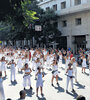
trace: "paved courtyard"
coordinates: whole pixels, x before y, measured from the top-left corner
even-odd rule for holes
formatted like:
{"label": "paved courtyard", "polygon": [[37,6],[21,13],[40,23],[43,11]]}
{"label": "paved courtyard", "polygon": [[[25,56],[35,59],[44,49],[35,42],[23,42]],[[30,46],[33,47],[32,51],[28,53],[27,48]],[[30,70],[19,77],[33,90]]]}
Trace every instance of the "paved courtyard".
{"label": "paved courtyard", "polygon": [[[75,83],[75,80],[74,83],[74,88],[76,92],[77,93],[72,93],[71,90],[70,83],[69,86],[69,91],[68,95],[65,91],[66,87],[66,76],[63,74],[65,74],[64,69],[63,70],[64,66],[63,64],[63,67],[63,68],[59,68],[59,84],[61,85],[57,86],[56,83],[55,79],[54,81],[54,87],[51,86],[51,76],[52,78],[51,70],[45,70],[46,75],[45,76],[43,79],[44,80],[44,84],[43,89],[44,97],[41,97],[40,93],[39,91],[39,96],[37,99],[36,94],[36,81],[34,80],[35,76],[34,78],[34,72],[32,72],[31,82],[32,84],[33,89],[32,91],[28,89],[30,88],[28,86],[26,90],[27,95],[25,100],[75,100],[78,94],[79,95],[84,95],[86,98],[86,100],[90,100],[90,79],[88,75],[89,72],[87,68],[85,75],[84,73],[83,75],[81,72],[81,67],[78,67],[78,83]],[[17,100],[19,97],[19,91],[23,89],[23,74],[21,74],[16,71],[16,75],[17,83],[15,83],[11,84],[10,79],[10,69],[7,69],[7,79],[5,79],[3,83],[4,87],[4,88],[6,99],[8,98],[12,98],[12,100]]]}

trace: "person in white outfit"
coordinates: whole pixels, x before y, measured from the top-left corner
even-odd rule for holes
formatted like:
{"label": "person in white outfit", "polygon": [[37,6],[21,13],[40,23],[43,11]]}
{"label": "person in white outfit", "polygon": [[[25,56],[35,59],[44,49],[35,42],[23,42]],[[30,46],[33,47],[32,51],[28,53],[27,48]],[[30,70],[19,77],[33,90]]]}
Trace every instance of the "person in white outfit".
{"label": "person in white outfit", "polygon": [[2,73],[1,71],[0,74],[0,100],[5,100],[5,96],[3,86]]}
{"label": "person in white outfit", "polygon": [[70,63],[70,57],[68,53],[67,56],[65,58],[66,65],[65,66],[65,75],[68,68],[68,64]]}
{"label": "person in white outfit", "polygon": [[70,62],[68,65],[68,68],[66,72],[67,74],[67,80],[66,91],[68,94],[68,89],[69,81],[71,81],[72,92],[76,92],[74,91],[73,80],[73,71],[72,64]]}
{"label": "person in white outfit", "polygon": [[14,82],[16,82],[16,70],[15,66],[16,68],[16,63],[14,61],[13,59],[10,63],[9,61],[9,65],[11,65],[11,84],[14,78]]}
{"label": "person in white outfit", "polygon": [[58,66],[61,67],[62,67],[62,54],[60,50],[59,55],[59,59]]}
{"label": "person in white outfit", "polygon": [[41,73],[41,68],[39,67],[37,68],[38,72],[36,74],[37,78],[36,85],[36,96],[38,96],[38,90],[40,86],[41,95],[43,96],[43,91],[42,93],[43,89],[43,82],[42,77],[44,76],[42,72]]}
{"label": "person in white outfit", "polygon": [[20,71],[23,67],[23,62],[21,56],[21,54],[18,55],[20,56],[16,59],[18,59],[17,63],[18,71],[19,73],[19,69]]}
{"label": "person in white outfit", "polygon": [[32,71],[30,67],[29,69],[27,62],[24,67],[25,68],[20,69],[25,71],[25,73],[23,77],[23,86],[25,91],[25,88],[27,85],[28,82],[28,87],[29,85],[30,89],[32,89],[31,85],[31,81],[30,74]]}
{"label": "person in white outfit", "polygon": [[51,84],[53,87],[53,81],[55,77],[56,79],[57,85],[59,85],[58,80],[58,71],[57,60],[55,60],[57,59],[53,60],[52,69],[52,75]]}
{"label": "person in white outfit", "polygon": [[73,73],[75,77],[75,82],[77,82],[77,62],[75,61],[75,57],[72,57],[71,60],[73,63]]}
{"label": "person in white outfit", "polygon": [[86,59],[84,55],[82,57],[83,62],[82,60],[82,72],[83,74],[83,69],[85,74],[85,70],[87,66],[86,61]]}
{"label": "person in white outfit", "polygon": [[6,62],[4,55],[1,60],[0,61],[1,61],[0,66],[0,71],[3,72],[3,70],[5,74],[5,78],[7,76],[6,73],[6,64],[7,60]]}

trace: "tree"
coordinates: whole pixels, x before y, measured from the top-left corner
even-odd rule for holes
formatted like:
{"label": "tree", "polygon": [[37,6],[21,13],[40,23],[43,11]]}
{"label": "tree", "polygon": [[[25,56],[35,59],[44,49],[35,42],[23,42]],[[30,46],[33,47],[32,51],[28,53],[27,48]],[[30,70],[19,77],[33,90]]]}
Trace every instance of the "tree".
{"label": "tree", "polygon": [[[41,15],[40,22],[42,26],[43,30],[42,28],[42,33],[41,38],[43,34],[44,37],[42,38],[42,42],[44,42],[45,45],[45,40],[46,40],[47,45],[49,41],[49,43],[52,42],[56,41],[56,38],[61,35],[61,32],[58,30],[57,25],[58,27],[57,23],[58,24],[57,22],[58,16],[52,9],[48,9],[50,10],[46,11],[42,14]],[[44,40],[44,41],[43,41],[43,40]]]}
{"label": "tree", "polygon": [[[39,18],[35,17],[36,12],[32,11],[33,10],[28,9],[28,4],[29,6],[31,2],[29,1],[31,0],[6,0],[6,2],[2,2],[4,1],[2,0],[1,1],[2,6],[0,6],[1,7],[0,11],[1,11],[0,15],[1,13],[0,20],[2,20],[5,24],[5,22],[9,23],[8,22],[12,25],[13,29],[13,33],[11,30],[11,34],[8,35],[9,39],[23,39],[28,36],[26,35],[31,32],[30,31],[28,28],[29,24],[33,22],[35,22],[33,21]],[[6,4],[6,9],[5,7]]]}

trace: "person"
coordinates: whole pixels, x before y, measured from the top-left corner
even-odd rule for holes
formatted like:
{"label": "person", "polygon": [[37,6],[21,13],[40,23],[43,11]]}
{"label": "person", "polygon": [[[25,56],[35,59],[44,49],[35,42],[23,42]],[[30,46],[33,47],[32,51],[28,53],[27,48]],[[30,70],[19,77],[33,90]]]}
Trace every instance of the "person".
{"label": "person", "polygon": [[5,74],[5,78],[7,76],[6,73],[6,64],[7,60],[6,62],[4,55],[1,60],[0,61],[1,61],[0,65],[0,69],[1,73],[3,70]]}
{"label": "person", "polygon": [[43,89],[43,82],[42,77],[44,76],[42,72],[41,73],[41,68],[39,67],[37,68],[38,72],[36,74],[37,78],[36,85],[36,95],[38,98],[38,90],[40,86],[41,94],[43,97],[43,91],[42,93]]}
{"label": "person", "polygon": [[57,60],[53,60],[52,69],[52,75],[51,84],[53,87],[53,81],[56,76],[56,78],[57,85],[59,85],[58,80],[58,71]]}
{"label": "person", "polygon": [[20,97],[18,100],[25,100],[26,94],[27,93],[23,90],[22,89],[19,93]]}
{"label": "person", "polygon": [[75,81],[77,84],[77,62],[75,61],[75,57],[72,57],[71,61],[73,62],[73,73],[75,77]]}
{"label": "person", "polygon": [[65,66],[65,75],[68,68],[68,64],[70,63],[70,59],[69,52],[65,58],[66,65]]}
{"label": "person", "polygon": [[13,59],[10,63],[9,61],[9,65],[11,65],[11,84],[13,80],[12,77],[14,77],[14,82],[16,82],[16,70],[15,66],[16,68],[16,64]]}
{"label": "person", "polygon": [[62,67],[62,52],[60,50],[59,55],[59,59],[58,66],[61,67]]}
{"label": "person", "polygon": [[20,69],[25,71],[25,73],[23,77],[23,86],[25,91],[25,87],[27,86],[27,80],[28,82],[28,87],[29,85],[31,90],[32,89],[31,85],[30,74],[32,71],[30,67],[29,69],[27,62],[24,67],[25,68]]}
{"label": "person", "polygon": [[89,77],[90,75],[90,56],[88,57],[89,63]]}
{"label": "person", "polygon": [[18,55],[20,56],[16,59],[18,59],[17,63],[18,71],[19,73],[19,69],[20,71],[23,67],[23,62],[21,56],[21,54]]}
{"label": "person", "polygon": [[73,84],[73,71],[72,64],[70,62],[68,65],[68,68],[66,72],[67,74],[67,82],[66,89],[66,93],[68,93],[68,88],[69,83],[70,79],[71,81],[72,92],[75,92]]}
{"label": "person", "polygon": [[76,97],[78,98],[75,100],[86,100],[86,98],[84,96],[80,95]]}
{"label": "person", "polygon": [[82,58],[83,62],[82,60],[82,74],[84,69],[84,74],[85,72],[85,68],[87,67],[86,60],[85,56],[83,54]]}
{"label": "person", "polygon": [[5,96],[3,86],[2,73],[1,71],[0,74],[0,100],[5,100]]}

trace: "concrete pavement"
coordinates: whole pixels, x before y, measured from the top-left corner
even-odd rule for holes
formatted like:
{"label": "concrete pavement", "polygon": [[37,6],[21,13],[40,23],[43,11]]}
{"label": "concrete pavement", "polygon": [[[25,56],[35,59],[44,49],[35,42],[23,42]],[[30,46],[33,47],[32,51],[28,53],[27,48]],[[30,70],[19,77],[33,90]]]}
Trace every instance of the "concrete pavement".
{"label": "concrete pavement", "polygon": [[[64,66],[63,64],[63,68],[59,68],[59,84],[61,85],[57,86],[56,84],[56,80],[54,80],[54,87],[51,86],[51,79],[52,75],[51,70],[45,70],[46,75],[45,76],[43,79],[44,80],[44,84],[43,89],[44,97],[42,97],[41,98],[40,93],[39,91],[39,96],[37,99],[36,94],[36,81],[34,80],[35,76],[34,78],[34,72],[32,72],[31,82],[32,84],[33,89],[32,91],[28,89],[30,88],[28,86],[26,92],[27,94],[26,99],[24,100],[75,100],[78,94],[79,95],[84,95],[86,98],[86,100],[90,100],[90,77],[88,75],[89,71],[90,70],[86,69],[86,74],[82,74],[81,71],[81,67],[76,68],[78,69],[78,82],[80,83],[75,83],[75,80],[74,83],[74,88],[76,92],[77,93],[72,93],[71,90],[70,83],[69,86],[69,91],[68,95],[65,91],[66,87],[66,76],[64,75],[65,73],[64,68],[63,70]],[[15,83],[11,84],[10,79],[10,69],[7,69],[7,79],[5,79],[3,83],[4,87],[5,95],[6,99],[8,98],[12,98],[12,100],[17,100],[19,98],[19,94],[20,90],[24,89],[23,88],[23,74],[18,73],[18,71],[16,71],[16,75],[17,83]]]}

